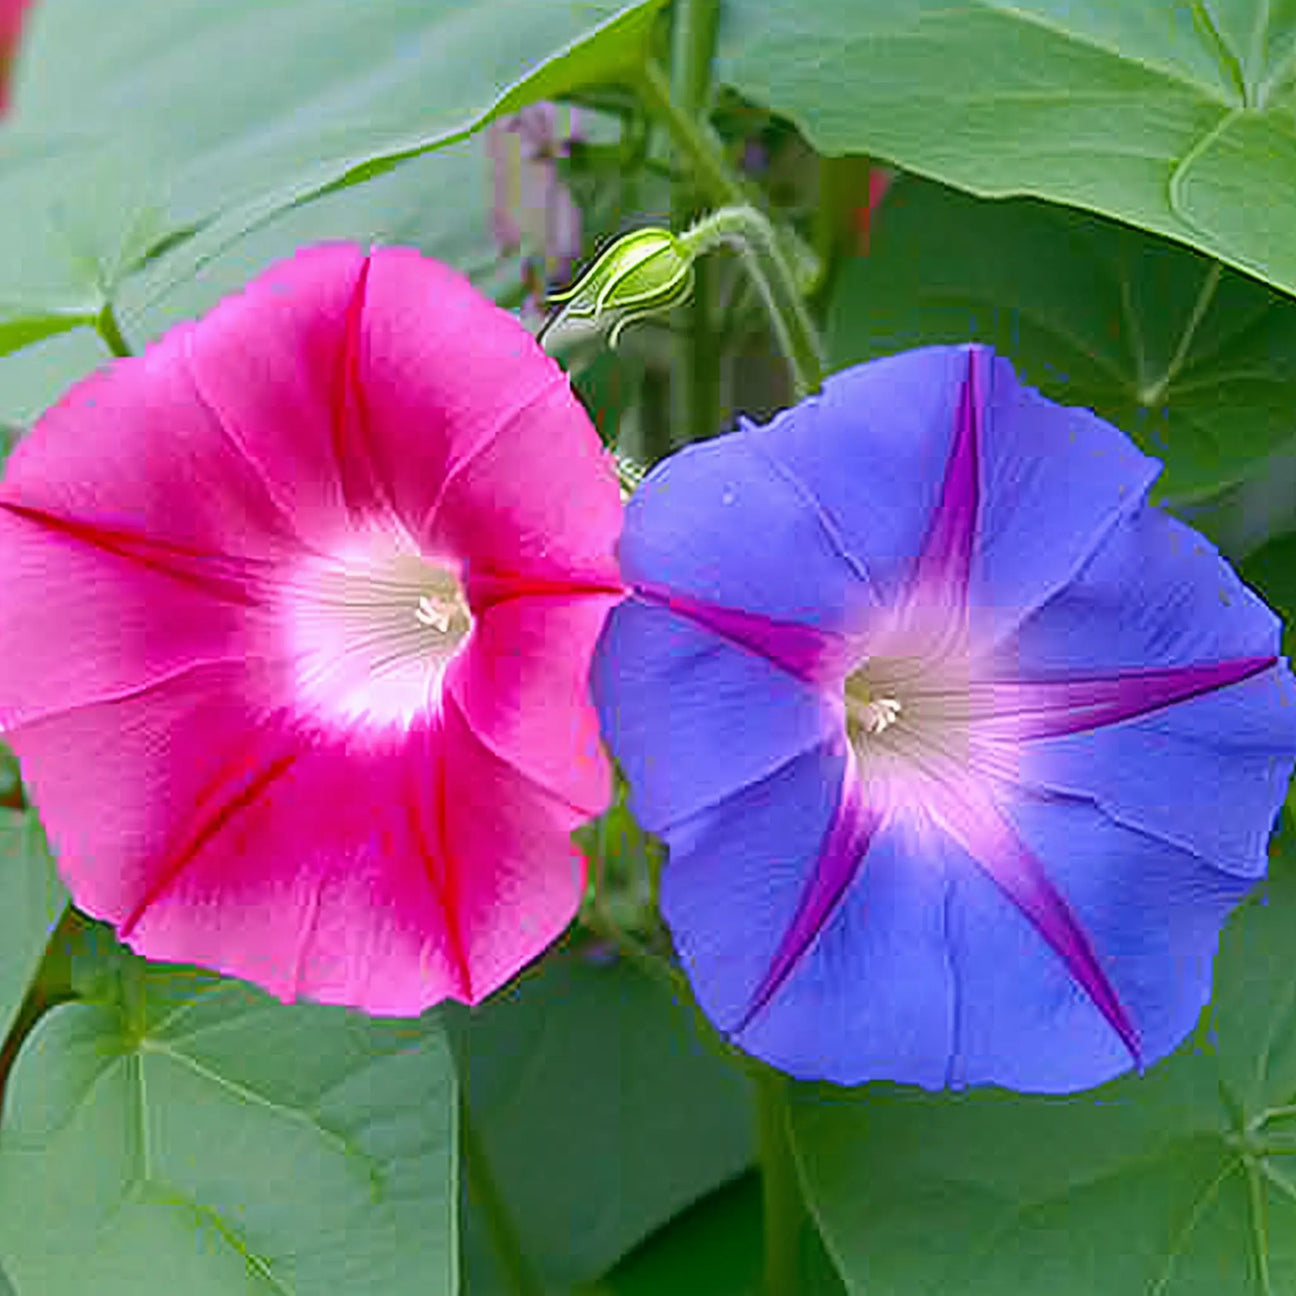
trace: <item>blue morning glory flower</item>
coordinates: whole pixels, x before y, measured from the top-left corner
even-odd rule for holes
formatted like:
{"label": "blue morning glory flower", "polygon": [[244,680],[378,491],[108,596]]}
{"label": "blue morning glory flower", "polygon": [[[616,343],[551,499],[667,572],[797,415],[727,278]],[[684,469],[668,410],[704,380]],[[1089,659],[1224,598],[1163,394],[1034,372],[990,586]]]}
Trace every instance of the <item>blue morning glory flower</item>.
{"label": "blue morning glory flower", "polygon": [[1201,536],[1145,501],[1160,466],[1091,412],[1055,405],[1019,383],[1008,363],[982,347],[936,347],[862,365],[830,378],[821,394],[759,426],[684,450],[656,468],[630,502],[619,556],[632,595],[610,618],[595,661],[594,688],[606,738],[629,778],[632,809],[669,846],[661,908],[703,1011],[737,1045],[794,1075],[849,1084],[884,1078],[934,1088],[991,1083],[1042,1093],[1081,1089],[1166,1055],[1191,1031],[1207,998],[1220,926],[1266,868],[1268,840],[1296,760],[1296,687],[1279,650],[1280,623]]}

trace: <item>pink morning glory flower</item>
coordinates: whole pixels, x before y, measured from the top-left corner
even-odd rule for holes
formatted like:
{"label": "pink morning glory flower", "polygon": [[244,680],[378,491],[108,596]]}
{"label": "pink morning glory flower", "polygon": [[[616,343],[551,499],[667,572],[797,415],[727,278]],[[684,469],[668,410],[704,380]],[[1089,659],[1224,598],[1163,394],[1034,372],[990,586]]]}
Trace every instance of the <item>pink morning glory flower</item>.
{"label": "pink morning glory flower", "polygon": [[680,452],[652,473],[630,503],[619,558],[634,596],[612,614],[594,661],[595,695],[606,735],[632,786],[632,808],[670,847],[661,883],[663,912],[703,1010],[736,1044],[794,1075],[851,1084],[881,1078],[935,1087],[996,1083],[1028,1091],[1072,1091],[1161,1058],[1187,1036],[1208,998],[1218,933],[1230,910],[1266,870],[1266,845],[1296,759],[1296,689],[1278,653],[1279,622],[1202,537],[1145,501],[1159,466],[1091,412],[1059,407],[1019,383],[1008,363],[979,347],[935,347],[863,365],[831,377],[822,392],[772,421]]}
{"label": "pink morning glory flower", "polygon": [[119,361],[73,388],[17,447],[0,488],[0,724],[19,757],[75,901],[149,958],[195,962],[255,981],[275,994],[410,1015],[445,997],[477,1002],[545,948],[571,920],[583,890],[583,862],[569,834],[606,804],[610,781],[588,692],[588,661],[607,610],[620,596],[613,550],[621,519],[617,479],[565,377],[518,324],[452,271],[408,249],[323,245],[278,265],[195,324],[177,327],[139,357]]}

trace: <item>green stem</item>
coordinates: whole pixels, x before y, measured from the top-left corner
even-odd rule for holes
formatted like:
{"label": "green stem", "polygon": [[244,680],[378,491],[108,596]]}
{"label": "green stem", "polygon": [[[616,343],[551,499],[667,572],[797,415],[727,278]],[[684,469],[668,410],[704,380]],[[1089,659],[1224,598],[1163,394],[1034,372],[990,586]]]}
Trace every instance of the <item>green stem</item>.
{"label": "green stem", "polygon": [[766,218],[752,206],[724,207],[703,218],[678,238],[687,252],[696,257],[721,245],[734,246],[742,255],[753,280],[763,296],[775,335],[791,368],[798,400],[817,391],[822,383],[824,364],[822,345],[794,275],[783,254],[776,233]]}
{"label": "green stem", "polygon": [[110,304],[105,304],[95,322],[95,326],[106,346],[115,357],[124,358],[131,357],[134,353],[121,330],[120,325]]}
{"label": "green stem", "polygon": [[670,85],[659,67],[650,60],[640,68],[637,88],[650,115],[664,124],[676,150],[688,163],[695,181],[710,205],[746,204],[751,196],[728,165],[718,138],[709,123],[695,120],[673,99]]}
{"label": "green stem", "polygon": [[622,928],[605,910],[597,900],[582,914],[582,922],[590,932],[611,944],[622,958],[637,968],[683,1002],[688,1001],[689,993],[687,980],[682,972],[666,958],[656,953],[631,933]]}
{"label": "green stem", "polygon": [[487,1154],[471,1118],[467,1097],[461,1099],[459,1113],[461,1161],[470,1200],[479,1208],[485,1220],[495,1253],[503,1269],[508,1283],[515,1296],[545,1296],[545,1289],[530,1263],[521,1244],[511,1217],[495,1179]]}
{"label": "green stem", "polygon": [[[691,441],[715,435],[721,428],[721,360],[712,314],[714,275],[712,266],[701,262],[693,267],[693,291],[685,308],[685,329],[678,345],[674,366],[674,424],[676,438]],[[694,125],[694,130],[706,122],[711,86],[711,66],[714,55],[719,15],[718,0],[676,0],[673,10],[673,32],[670,95],[672,106]],[[675,186],[672,197],[672,224],[675,229],[685,228],[699,213],[698,195],[688,154]],[[677,153],[683,154],[678,135],[674,136]]]}
{"label": "green stem", "polygon": [[765,1267],[765,1296],[796,1296],[799,1286],[801,1240],[809,1215],[802,1193],[788,1128],[787,1077],[769,1068],[763,1068],[756,1076],[756,1096],[759,1154],[762,1177],[763,1223]]}

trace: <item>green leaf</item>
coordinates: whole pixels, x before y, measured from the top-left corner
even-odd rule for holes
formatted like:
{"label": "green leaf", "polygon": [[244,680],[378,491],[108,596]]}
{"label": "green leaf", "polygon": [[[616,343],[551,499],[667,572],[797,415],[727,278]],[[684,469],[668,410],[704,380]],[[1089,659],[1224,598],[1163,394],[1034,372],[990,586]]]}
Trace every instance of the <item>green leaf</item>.
{"label": "green leaf", "polygon": [[33,812],[0,807],[0,875],[3,885],[0,907],[0,1041],[8,1034],[43,955],[48,939],[67,902],[67,894],[55,869],[41,826]]}
{"label": "green leaf", "polygon": [[125,0],[108,11],[98,0],[64,0],[35,10],[16,88],[17,122],[46,133],[94,130],[117,143],[164,197],[158,233],[176,244],[151,258],[168,264],[157,292],[184,280],[237,238],[286,209],[340,187],[367,180],[395,163],[459,139],[494,113],[623,75],[639,61],[662,0],[595,0],[579,5],[556,5],[547,0],[389,0],[381,5],[357,5],[351,0],[235,0],[215,6],[203,0]]}
{"label": "green leaf", "polygon": [[163,968],[112,950],[99,977],[79,980],[99,997],[55,1008],[39,1021],[11,1074],[0,1138],[0,1257],[22,1296],[83,1296],[92,1275],[95,1296],[336,1296],[411,1296],[456,1290],[455,1080],[450,1055],[436,1018],[384,1023],[336,1008],[280,1005],[240,983],[183,968]]}
{"label": "green leaf", "polygon": [[98,335],[89,328],[83,327],[48,337],[19,351],[0,357],[0,424],[14,431],[25,430],[73,383],[107,360],[108,354]]}
{"label": "green leaf", "polygon": [[1143,1077],[1127,1077],[1094,1091],[1067,1097],[1023,1097],[992,1089],[945,1097],[883,1084],[851,1090],[801,1086],[793,1110],[793,1135],[811,1202],[850,1291],[876,1296],[1017,1296],[1028,1291],[1064,1296],[1275,1296],[1296,1290],[1296,936],[1296,868],[1284,857],[1263,889],[1236,914],[1221,943],[1214,1005],[1197,1036]]}
{"label": "green leaf", "polygon": [[0,138],[0,356],[87,324],[91,326],[124,277],[146,261],[164,236],[164,216],[154,177],[145,172],[142,160],[124,149],[120,140],[91,136],[84,131],[25,135],[7,128]]}
{"label": "green leaf", "polygon": [[1284,621],[1283,652],[1290,658],[1296,655],[1296,534],[1287,534],[1274,539],[1247,557],[1240,567],[1240,573],[1244,579],[1261,593],[1265,600]]}
{"label": "green leaf", "polygon": [[1028,194],[1088,207],[1186,242],[1287,289],[1296,291],[1296,161],[1296,16],[1291,5],[1252,0],[1183,4],[1162,0],[1113,0],[1100,4],[1061,0],[873,0],[865,5],[853,0],[729,0],[718,66],[721,77],[749,98],[792,118],[823,153],[868,153],[985,196]]}
{"label": "green leaf", "polygon": [[[665,1225],[620,1262],[602,1281],[591,1288],[588,1296],[753,1296],[763,1293],[763,1246],[761,1179],[758,1173],[749,1173],[723,1186]],[[802,1249],[798,1296],[843,1296],[844,1288],[816,1233],[807,1231]]]}
{"label": "green leaf", "polygon": [[491,190],[487,156],[482,140],[475,137],[422,157],[414,158],[365,183],[339,190],[283,211],[212,258],[197,277],[175,281],[169,260],[162,258],[124,285],[118,297],[123,315],[131,320],[132,337],[155,337],[175,322],[204,315],[223,297],[238,290],[269,265],[308,244],[334,240],[411,245],[471,275],[485,291],[496,285],[495,280],[521,284],[521,265],[516,257],[502,264],[492,241],[489,208]]}
{"label": "green leaf", "polygon": [[[472,1118],[494,1182],[523,1252],[542,1277],[558,1288],[593,1280],[653,1229],[751,1164],[754,1121],[745,1077],[702,1042],[692,1013],[672,1000],[661,986],[593,949],[560,952],[477,1013],[454,1013],[451,1028]],[[469,1288],[475,1296],[501,1289],[482,1276],[485,1221],[476,1212],[470,1217]]]}
{"label": "green leaf", "polygon": [[881,210],[870,255],[845,265],[832,300],[828,347],[835,367],[925,343],[983,340],[1013,360],[1024,378],[1061,403],[1089,407],[1130,433],[1147,453],[1166,463],[1157,492],[1176,502],[1205,495],[1237,481],[1291,434],[1291,411],[1296,405],[1296,302],[1200,255],[1111,221],[1030,200],[986,201],[920,180],[899,182]]}
{"label": "green leaf", "polygon": [[621,1261],[596,1287],[592,1296],[702,1296],[760,1296],[763,1249],[760,1176],[751,1172],[715,1191],[662,1227]]}

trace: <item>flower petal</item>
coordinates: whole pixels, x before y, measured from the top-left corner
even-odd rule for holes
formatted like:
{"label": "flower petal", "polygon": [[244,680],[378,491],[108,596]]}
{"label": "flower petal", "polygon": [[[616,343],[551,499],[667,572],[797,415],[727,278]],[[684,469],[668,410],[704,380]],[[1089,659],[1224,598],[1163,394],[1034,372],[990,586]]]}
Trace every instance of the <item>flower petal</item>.
{"label": "flower petal", "polygon": [[630,786],[630,806],[645,828],[657,833],[761,779],[841,730],[841,715],[816,690],[755,654],[662,607],[632,597],[611,613],[594,658],[592,687],[606,742],[625,770]]}
{"label": "flower petal", "polygon": [[[866,570],[881,598],[893,602],[913,578],[923,545],[950,528],[941,518],[946,510],[967,511],[969,490],[945,491],[957,430],[970,424],[977,435],[967,450],[978,466],[976,526],[968,597],[973,610],[990,614],[997,635],[1065,584],[1119,519],[1137,508],[1159,468],[1122,434],[1087,411],[1057,406],[1018,382],[1009,363],[976,347],[933,347],[861,365],[828,378],[822,395],[783,413],[757,435],[760,444],[792,471],[831,519],[848,552]],[[980,412],[963,407],[971,379]]]}
{"label": "flower petal", "polygon": [[865,575],[843,551],[841,539],[807,490],[775,460],[760,452],[763,433],[748,431],[684,448],[654,470],[631,498],[618,551],[625,580],[632,585],[683,593],[703,603],[743,610],[780,621],[801,622],[832,631],[843,631],[866,616],[875,603]]}
{"label": "flower petal", "polygon": [[587,595],[576,597],[521,597],[490,606],[476,622],[471,637],[447,674],[446,685],[478,739],[501,758],[588,817],[604,810],[611,794],[610,770],[602,748],[588,681],[589,662],[607,613],[620,597]]}
{"label": "flower petal", "polygon": [[371,253],[364,314],[364,343],[359,372],[370,444],[376,468],[399,514],[429,551],[450,552],[487,571],[570,577],[614,587],[619,583],[612,553],[623,513],[614,468],[564,373],[510,314],[493,305],[456,272],[409,249],[380,248]]}
{"label": "flower petal", "polygon": [[[183,577],[172,564],[155,565],[103,547],[103,542],[0,506],[0,663],[0,729],[4,730],[81,705],[125,695],[203,662],[240,659],[250,650],[245,607],[213,595],[210,586]],[[238,565],[226,564],[224,577]],[[221,567],[212,559],[213,576]]]}
{"label": "flower petal", "polygon": [[[846,554],[867,577],[879,600],[894,603],[913,569],[942,493],[968,368],[966,348],[931,347],[875,361],[829,376],[820,395],[805,400],[748,434],[755,445],[804,485],[803,507],[818,511]],[[755,516],[739,539],[743,544],[765,533],[765,519]]]}
{"label": "flower petal", "polygon": [[877,832],[848,889],[796,963],[756,1013],[750,1012],[788,940],[789,924],[813,889],[821,850],[837,816],[846,760],[830,743],[804,754],[769,778],[665,833],[671,857],[662,877],[662,909],[698,1000],[710,1019],[742,1047],[796,1076],[854,1083],[873,1078],[893,1078],[937,1087],[944,1083],[952,1042],[953,989],[945,952],[944,897],[947,886],[943,859],[908,843],[908,830],[893,825]]}
{"label": "flower petal", "polygon": [[225,299],[191,332],[188,350],[193,378],[200,396],[227,435],[261,478],[307,544],[328,546],[344,526],[350,506],[373,512],[385,505],[367,453],[366,437],[356,429],[355,375],[367,263],[363,250],[353,245],[338,244],[311,248],[272,267],[238,294]]}
{"label": "flower petal", "polygon": [[[993,1083],[1033,1092],[1067,1092],[1096,1085],[1130,1067],[1130,1050],[1033,921],[952,838],[932,823],[901,814],[875,831],[851,883],[802,955],[757,1013],[749,1011],[787,939],[789,920],[803,907],[834,821],[844,760],[821,746],[757,785],[666,832],[671,861],[662,878],[662,909],[699,1002],[713,1022],[745,1049],[798,1077],[850,1084],[886,1079],[933,1088]],[[1112,823],[1084,802],[1023,797],[1005,809],[1026,850],[1047,863],[1049,879],[1084,930],[1133,1025],[1145,1066],[1165,1055],[1191,1030],[1210,992],[1211,964],[1221,925],[1248,887],[1172,847]]]}
{"label": "flower petal", "polygon": [[[1023,747],[1020,778],[1031,785],[1093,800],[1114,819],[1191,851],[1210,864],[1251,878],[1267,866],[1266,843],[1296,762],[1296,687],[1285,665],[1276,665],[1237,683],[1115,725],[1062,736],[1034,738]],[[1023,623],[1012,647],[1024,678],[1101,673],[1113,675],[1132,667],[1180,667],[1273,657],[1278,648],[1279,622],[1202,537],[1155,509],[1145,509],[1116,529],[1074,582]],[[1185,787],[1210,787],[1211,797],[1184,796]]]}
{"label": "flower petal", "polygon": [[154,566],[193,576],[204,570],[216,573],[221,559],[270,560],[282,557],[292,546],[292,531],[266,484],[199,397],[188,368],[187,355],[195,327],[182,325],[129,361],[116,361],[82,380],[44,414],[10,456],[0,488],[0,507],[65,525],[86,544],[115,552],[129,552]]}
{"label": "flower petal", "polygon": [[445,709],[442,740],[445,764],[443,812],[455,915],[464,937],[472,978],[469,1002],[480,1002],[556,941],[575,916],[585,889],[586,861],[570,835],[589,815],[549,796],[482,746],[452,702]]}
{"label": "flower petal", "polygon": [[[569,837],[580,816],[545,795],[480,746],[452,706],[441,730],[424,727],[381,745],[305,731],[250,700],[270,690],[239,667],[203,667],[128,700],[87,707],[53,721],[24,727],[12,736],[77,902],[90,913],[120,925],[123,938],[146,957],[200,962],[232,975],[247,977],[279,996],[346,1004],[376,1013],[413,1014],[448,996],[476,1002],[547,946],[572,918],[582,892],[582,862]],[[129,768],[131,780],[106,779],[107,768]]]}
{"label": "flower petal", "polygon": [[563,378],[498,427],[492,440],[450,477],[432,515],[424,521],[424,541],[432,550],[460,554],[467,560],[466,583],[473,604],[554,588],[613,592],[622,588],[615,557],[615,545],[622,525],[622,507],[614,465]]}
{"label": "flower petal", "polygon": [[[310,543],[327,547],[355,516],[396,517],[424,548],[472,559],[481,555],[508,570],[518,561],[566,573],[573,542],[582,572],[592,552],[600,556],[599,574],[606,577],[620,512],[615,480],[590,424],[561,372],[511,316],[480,296],[461,275],[409,249],[379,248],[369,254],[345,244],[314,247],[272,268],[205,318],[192,336],[192,365],[202,397]],[[456,522],[428,534],[443,497]],[[588,509],[588,534],[577,539],[573,521]],[[549,535],[545,527],[561,516],[567,528]],[[510,549],[529,540],[532,552],[520,558]],[[504,490],[493,513],[488,492]],[[505,472],[526,483],[508,488]],[[483,479],[481,458],[492,466]],[[504,436],[503,456],[493,443]]]}
{"label": "flower petal", "polygon": [[[1212,964],[1220,928],[1249,885],[1159,841],[1113,823],[1084,802],[1024,797],[1003,807],[1029,850],[1046,864],[1050,879],[1083,926],[1137,1032],[1142,1063],[1148,1066],[1175,1048],[1191,1030],[1210,994]],[[953,878],[948,913],[950,950],[959,989],[956,1054],[950,1076],[952,1084],[995,1083],[1026,1091],[1063,1092],[1095,1085],[1129,1068],[1130,1056],[1123,1042],[1032,924],[980,869],[962,869]]]}
{"label": "flower petal", "polygon": [[1139,508],[1161,465],[1142,455],[1124,433],[1084,409],[1056,405],[1019,381],[1007,359],[993,356],[986,386],[981,453],[981,499],[969,597],[972,610],[984,610],[994,618],[989,627],[1000,636],[1073,579],[1111,530]]}

